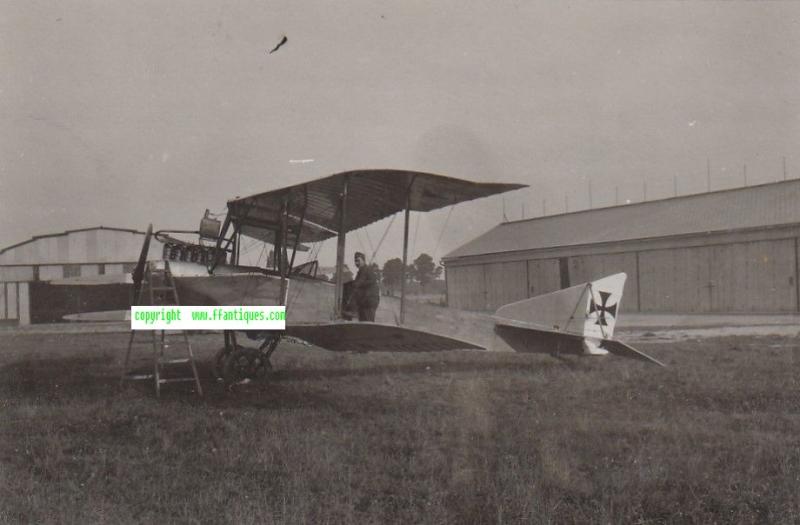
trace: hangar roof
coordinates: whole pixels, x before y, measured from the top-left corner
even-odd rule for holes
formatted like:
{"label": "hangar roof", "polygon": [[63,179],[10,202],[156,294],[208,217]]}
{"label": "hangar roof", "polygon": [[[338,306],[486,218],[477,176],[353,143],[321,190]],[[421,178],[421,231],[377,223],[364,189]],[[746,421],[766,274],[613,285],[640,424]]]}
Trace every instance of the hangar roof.
{"label": "hangar roof", "polygon": [[75,233],[96,230],[104,230],[124,232],[145,235],[145,232],[139,231],[134,229],[130,229],[110,227],[106,227],[101,225],[101,226],[68,230],[58,233],[45,234],[34,236],[30,239],[0,249],[0,254],[1,254],[18,247],[35,241],[39,239],[43,239],[53,237],[57,237],[66,236]]}
{"label": "hangar roof", "polygon": [[444,261],[477,255],[658,238],[679,235],[732,231],[795,224],[800,224],[800,180],[790,180],[741,188],[589,210],[503,223],[446,255]]}
{"label": "hangar roof", "polygon": [[[28,240],[0,249],[0,265],[30,265],[95,263],[136,261],[141,250],[144,232],[132,229],[99,226],[95,227],[69,230],[62,232],[35,236]],[[161,245],[156,243],[151,246],[151,254],[160,253]]]}

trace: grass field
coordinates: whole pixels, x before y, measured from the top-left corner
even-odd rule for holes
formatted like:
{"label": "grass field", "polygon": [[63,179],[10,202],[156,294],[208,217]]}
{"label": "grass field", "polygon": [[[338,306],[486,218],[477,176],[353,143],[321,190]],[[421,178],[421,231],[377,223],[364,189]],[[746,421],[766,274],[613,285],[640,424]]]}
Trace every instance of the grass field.
{"label": "grass field", "polygon": [[[337,355],[285,343],[273,359],[278,371],[268,385],[246,385],[226,394],[203,368],[207,397],[199,400],[186,385],[168,387],[161,400],[155,399],[150,382],[119,390],[117,377],[128,334],[5,334],[0,338],[0,517],[4,522],[355,523],[589,523],[798,523],[800,519],[800,355],[797,340],[777,337],[718,338],[637,346],[670,365],[668,369],[612,357],[560,362],[544,356],[474,353]],[[209,357],[221,342],[218,336],[196,337],[201,356]]]}

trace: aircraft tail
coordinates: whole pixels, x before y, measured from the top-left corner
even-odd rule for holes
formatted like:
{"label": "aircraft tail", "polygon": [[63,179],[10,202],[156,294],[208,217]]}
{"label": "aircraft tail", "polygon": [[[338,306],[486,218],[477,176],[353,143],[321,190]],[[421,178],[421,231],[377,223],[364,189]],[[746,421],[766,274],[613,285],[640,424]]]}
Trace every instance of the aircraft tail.
{"label": "aircraft tail", "polygon": [[561,353],[595,355],[603,355],[609,352],[651,361],[663,366],[660,362],[612,338],[618,318],[626,277],[626,273],[616,273],[593,281],[506,305],[499,308],[495,314],[496,334],[505,347],[524,352]]}
{"label": "aircraft tail", "polygon": [[593,281],[506,305],[499,308],[494,317],[498,324],[535,329],[597,339],[611,339],[614,333],[626,278],[626,273],[619,273]]}

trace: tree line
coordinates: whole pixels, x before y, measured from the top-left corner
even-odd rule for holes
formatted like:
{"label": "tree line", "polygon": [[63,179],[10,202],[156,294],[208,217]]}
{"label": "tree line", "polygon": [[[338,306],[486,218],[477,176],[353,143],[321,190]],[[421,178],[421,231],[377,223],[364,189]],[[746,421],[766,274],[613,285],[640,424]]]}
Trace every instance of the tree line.
{"label": "tree line", "polygon": [[[406,283],[418,282],[424,294],[428,284],[441,277],[443,270],[442,266],[436,264],[430,255],[422,252],[411,264],[406,266]],[[394,296],[401,288],[403,269],[403,261],[399,258],[393,258],[385,262],[381,269],[376,262],[370,265],[378,281],[382,283],[383,292],[387,295]],[[343,270],[344,283],[352,280],[354,275],[345,263]]]}

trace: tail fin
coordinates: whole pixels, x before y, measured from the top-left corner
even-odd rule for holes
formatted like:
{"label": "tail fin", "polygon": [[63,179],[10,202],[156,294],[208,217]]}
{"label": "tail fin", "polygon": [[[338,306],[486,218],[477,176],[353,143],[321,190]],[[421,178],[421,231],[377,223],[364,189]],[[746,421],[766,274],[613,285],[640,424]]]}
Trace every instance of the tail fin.
{"label": "tail fin", "polygon": [[625,282],[627,277],[626,273],[619,273],[586,283],[503,306],[496,311],[494,318],[498,324],[540,330],[596,339],[612,339],[618,315]]}
{"label": "tail fin", "polygon": [[625,273],[618,273],[586,284],[588,297],[583,331],[584,337],[594,337],[604,339],[612,339],[622,299],[623,291],[627,276]]}
{"label": "tail fin", "polygon": [[586,283],[503,306],[496,311],[494,318],[496,322],[494,349],[557,354],[577,354],[602,355],[610,353],[652,362],[665,367],[661,362],[621,342],[612,339],[618,316],[625,282],[627,277],[626,273],[619,273]]}

